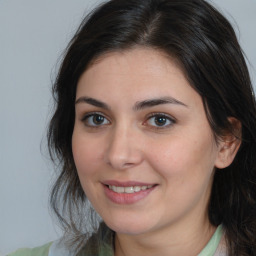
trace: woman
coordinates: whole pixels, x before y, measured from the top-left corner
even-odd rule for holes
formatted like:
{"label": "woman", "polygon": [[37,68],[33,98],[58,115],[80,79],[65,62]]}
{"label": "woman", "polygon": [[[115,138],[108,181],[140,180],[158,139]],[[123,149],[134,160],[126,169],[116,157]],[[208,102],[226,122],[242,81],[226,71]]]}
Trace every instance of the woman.
{"label": "woman", "polygon": [[[204,0],[112,0],[102,5],[84,20],[69,46],[58,75],[53,91],[56,102],[56,110],[49,126],[49,146],[52,157],[62,168],[51,195],[51,204],[65,230],[65,236],[61,241],[38,248],[18,253],[12,255],[145,255],[256,255],[255,230],[255,196],[256,109],[249,75],[243,55],[232,27],[222,15]],[[90,210],[89,200],[94,208]]]}

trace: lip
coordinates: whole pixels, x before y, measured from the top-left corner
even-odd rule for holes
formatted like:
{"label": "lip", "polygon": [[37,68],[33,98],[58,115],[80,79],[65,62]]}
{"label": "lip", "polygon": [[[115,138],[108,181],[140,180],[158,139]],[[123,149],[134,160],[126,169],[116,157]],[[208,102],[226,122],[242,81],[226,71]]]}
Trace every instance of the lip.
{"label": "lip", "polygon": [[[113,180],[103,181],[102,183],[106,197],[111,201],[114,203],[124,205],[128,205],[133,204],[149,196],[150,193],[154,191],[157,186],[157,184],[139,182],[135,181],[128,181],[122,182]],[[138,192],[127,194],[129,193],[118,193],[111,190],[108,186],[118,186],[122,187],[139,186],[151,186],[152,184],[152,187],[145,190],[142,190]]]}
{"label": "lip", "polygon": [[110,186],[118,186],[122,187],[137,186],[148,186],[155,185],[157,184],[151,183],[146,183],[134,181],[124,181],[124,182],[113,180],[105,180],[107,181],[103,181],[102,184]]}

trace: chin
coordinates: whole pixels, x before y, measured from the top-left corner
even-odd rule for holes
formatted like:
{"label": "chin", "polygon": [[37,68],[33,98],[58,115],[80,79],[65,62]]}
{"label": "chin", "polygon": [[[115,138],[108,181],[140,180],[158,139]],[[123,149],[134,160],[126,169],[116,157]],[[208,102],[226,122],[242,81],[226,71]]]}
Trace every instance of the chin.
{"label": "chin", "polygon": [[141,221],[137,221],[132,219],[122,218],[124,219],[120,220],[113,219],[109,221],[106,220],[105,222],[108,227],[117,233],[121,234],[138,235],[145,233],[148,231],[149,231],[151,225],[150,224],[140,220]]}

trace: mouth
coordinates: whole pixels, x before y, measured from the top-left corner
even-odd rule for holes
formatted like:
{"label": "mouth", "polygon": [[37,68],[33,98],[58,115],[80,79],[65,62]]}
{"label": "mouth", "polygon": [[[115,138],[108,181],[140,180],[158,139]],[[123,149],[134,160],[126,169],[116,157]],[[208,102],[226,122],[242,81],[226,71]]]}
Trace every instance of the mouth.
{"label": "mouth", "polygon": [[107,181],[102,184],[104,188],[105,194],[109,200],[110,199],[113,202],[117,204],[129,204],[127,205],[133,204],[149,196],[155,189],[158,185],[159,184],[150,184],[138,182],[130,181],[126,182],[112,181]]}
{"label": "mouth", "polygon": [[149,185],[145,186],[147,185],[141,186],[130,186],[126,187],[122,186],[108,185],[107,185],[109,189],[117,193],[126,194],[139,193],[137,192],[144,191],[153,187],[155,185]]}

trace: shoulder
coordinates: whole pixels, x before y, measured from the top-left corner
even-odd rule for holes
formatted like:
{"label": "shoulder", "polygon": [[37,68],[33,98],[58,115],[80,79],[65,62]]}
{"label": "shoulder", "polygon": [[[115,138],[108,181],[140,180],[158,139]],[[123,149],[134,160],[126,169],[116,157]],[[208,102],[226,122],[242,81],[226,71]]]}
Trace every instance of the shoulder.
{"label": "shoulder", "polygon": [[48,256],[50,247],[51,247],[52,243],[49,243],[39,247],[33,248],[20,249],[12,253],[7,255],[8,256]]}
{"label": "shoulder", "polygon": [[8,256],[74,256],[75,254],[74,250],[66,248],[64,240],[60,239],[55,241],[44,245],[39,247],[33,248],[28,248],[20,249],[12,253],[7,255]]}
{"label": "shoulder", "polygon": [[[87,241],[81,252],[85,255],[93,255],[110,256],[114,256],[114,232],[107,227],[103,222],[101,224],[97,232],[91,235],[91,236]],[[76,255],[76,251],[75,247],[71,246],[68,249],[65,245],[65,239],[60,239],[53,242],[46,244],[42,246],[30,249],[26,248],[27,249],[20,249],[13,253],[6,255],[9,256],[72,256]]]}

